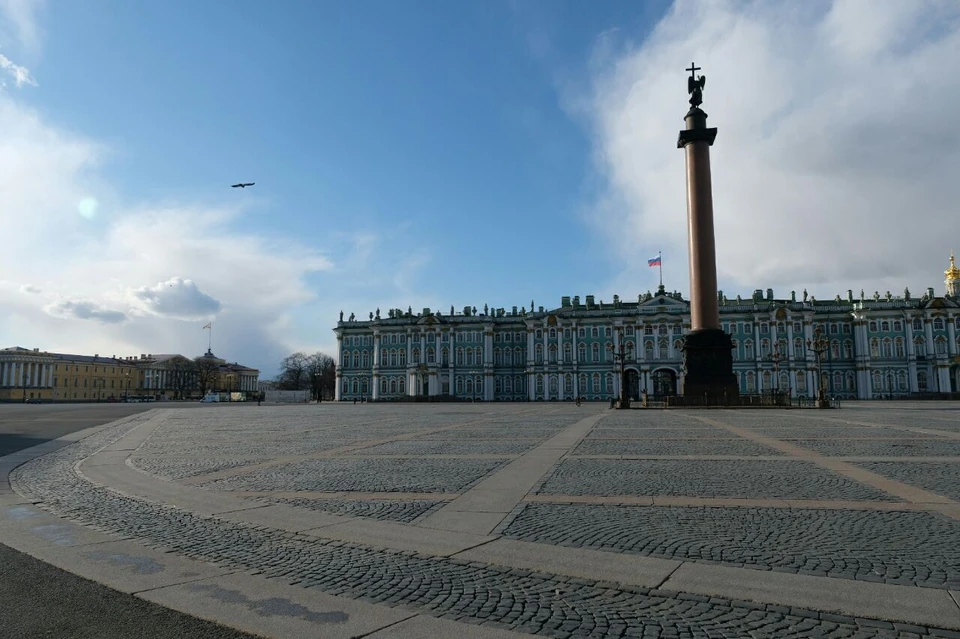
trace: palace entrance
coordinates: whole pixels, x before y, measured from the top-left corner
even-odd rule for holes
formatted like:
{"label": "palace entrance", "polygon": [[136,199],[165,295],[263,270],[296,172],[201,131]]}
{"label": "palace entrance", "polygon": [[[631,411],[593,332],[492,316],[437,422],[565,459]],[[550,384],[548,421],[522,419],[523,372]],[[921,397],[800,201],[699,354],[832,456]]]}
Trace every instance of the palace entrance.
{"label": "palace entrance", "polygon": [[653,393],[655,397],[673,396],[677,394],[677,375],[672,369],[658,369],[652,373]]}
{"label": "palace entrance", "polygon": [[640,380],[640,374],[634,369],[627,369],[625,372],[625,386],[630,400],[639,400],[641,391]]}

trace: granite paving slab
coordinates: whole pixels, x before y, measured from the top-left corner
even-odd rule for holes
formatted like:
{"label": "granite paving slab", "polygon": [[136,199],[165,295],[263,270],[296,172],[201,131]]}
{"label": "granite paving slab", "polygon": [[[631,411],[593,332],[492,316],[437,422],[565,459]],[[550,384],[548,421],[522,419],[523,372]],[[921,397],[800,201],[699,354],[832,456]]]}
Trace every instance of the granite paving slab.
{"label": "granite paving slab", "polygon": [[947,497],[954,500],[960,500],[960,465],[949,462],[905,462],[877,461],[875,462],[856,462],[855,465],[889,478],[922,488]]}

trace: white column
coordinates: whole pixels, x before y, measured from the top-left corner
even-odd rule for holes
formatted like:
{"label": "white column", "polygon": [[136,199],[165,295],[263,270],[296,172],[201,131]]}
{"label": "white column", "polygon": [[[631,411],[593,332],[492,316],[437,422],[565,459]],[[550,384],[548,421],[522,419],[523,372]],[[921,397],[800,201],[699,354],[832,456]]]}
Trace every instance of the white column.
{"label": "white column", "polygon": [[787,342],[788,360],[793,361],[796,355],[794,347],[793,324],[789,319],[787,322]]}
{"label": "white column", "polygon": [[932,354],[935,352],[932,326],[932,320],[929,316],[924,318],[925,342],[926,354]]}
{"label": "white column", "polygon": [[907,354],[910,359],[914,358],[917,354],[915,350],[913,329],[912,326],[912,319],[908,316],[905,321],[906,321],[907,333]]}
{"label": "white column", "polygon": [[340,401],[341,399],[342,378],[342,374],[339,370],[336,372],[335,387],[335,401]]}
{"label": "white column", "polygon": [[0,386],[4,387],[8,385],[7,381],[8,369],[8,362],[0,362]]}
{"label": "white column", "polygon": [[529,367],[533,366],[535,361],[534,356],[535,347],[534,342],[534,330],[529,327],[527,329],[527,366]]}
{"label": "white column", "polygon": [[948,338],[948,352],[950,356],[957,356],[956,334],[954,318],[952,317],[947,318]]}
{"label": "white column", "polygon": [[373,366],[374,370],[378,369],[381,365],[380,358],[380,353],[381,337],[379,332],[374,333],[373,360]]}
{"label": "white column", "polygon": [[[571,329],[572,333],[572,361],[575,367],[580,364],[578,357],[578,332],[579,328],[576,322],[574,322]],[[578,387],[578,376],[575,376],[574,385],[575,391]],[[579,390],[575,396],[579,398]]]}

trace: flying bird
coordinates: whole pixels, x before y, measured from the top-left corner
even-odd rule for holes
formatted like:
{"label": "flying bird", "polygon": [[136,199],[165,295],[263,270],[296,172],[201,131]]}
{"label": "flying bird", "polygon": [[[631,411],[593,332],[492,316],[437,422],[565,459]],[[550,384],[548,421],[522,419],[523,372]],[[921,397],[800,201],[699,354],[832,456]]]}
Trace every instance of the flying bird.
{"label": "flying bird", "polygon": [[252,186],[256,183],[253,182],[249,183],[238,183],[230,186],[233,188],[244,188],[250,186]]}

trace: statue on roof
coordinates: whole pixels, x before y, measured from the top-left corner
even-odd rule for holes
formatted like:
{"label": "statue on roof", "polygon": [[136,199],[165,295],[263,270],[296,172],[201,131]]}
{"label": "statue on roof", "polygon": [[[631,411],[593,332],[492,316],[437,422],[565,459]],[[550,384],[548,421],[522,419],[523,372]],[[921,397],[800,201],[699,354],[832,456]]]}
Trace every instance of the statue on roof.
{"label": "statue on roof", "polygon": [[343,322],[344,312],[341,310],[339,314],[339,321]]}
{"label": "statue on roof", "polygon": [[696,77],[696,71],[701,70],[701,68],[692,63],[690,68],[685,69],[691,73],[688,79],[688,92],[690,95],[690,106],[697,109],[702,103],[702,92],[705,85],[705,77],[701,74],[699,78]]}

